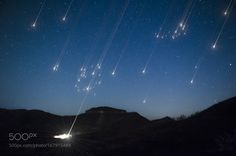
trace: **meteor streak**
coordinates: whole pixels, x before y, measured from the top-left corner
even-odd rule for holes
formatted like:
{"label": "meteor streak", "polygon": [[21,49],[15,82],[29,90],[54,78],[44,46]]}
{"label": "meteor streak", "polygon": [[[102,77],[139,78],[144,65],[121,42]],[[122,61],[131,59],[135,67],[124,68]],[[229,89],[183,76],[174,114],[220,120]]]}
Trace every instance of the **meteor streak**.
{"label": "meteor streak", "polygon": [[53,67],[53,71],[58,71],[59,65],[60,64],[55,64]]}
{"label": "meteor streak", "polygon": [[53,67],[53,71],[58,71],[61,61],[65,53],[67,47],[70,40],[70,34],[67,38],[67,39],[62,49],[56,62],[54,66]]}
{"label": "meteor streak", "polygon": [[152,86],[149,86],[146,92],[146,94],[143,100],[142,101],[143,104],[146,104],[149,97],[150,90]]}
{"label": "meteor streak", "polygon": [[173,4],[174,0],[172,0],[172,2],[169,8],[168,9],[168,10],[160,26],[158,33],[156,33],[156,37],[157,39],[161,38],[159,39],[164,39],[165,34],[166,33],[162,31],[165,31],[166,23],[168,19],[171,12],[171,10],[174,5]]}
{"label": "meteor streak", "polygon": [[230,0],[230,1],[225,11],[224,10],[224,15],[228,15],[228,12],[230,8],[233,1],[234,0]]}
{"label": "meteor streak", "polygon": [[152,51],[149,56],[144,67],[142,71],[142,74],[146,74],[146,71],[149,64],[152,58],[153,54],[155,50],[152,50]]}
{"label": "meteor streak", "polygon": [[142,102],[144,104],[147,102],[146,99],[147,101],[146,97]]}
{"label": "meteor streak", "polygon": [[39,18],[44,7],[46,2],[46,0],[44,0],[42,3],[42,4],[38,13],[32,25],[33,28],[36,27],[38,19]]}
{"label": "meteor streak", "polygon": [[205,54],[204,52],[198,60],[194,67],[193,75],[190,81],[190,84],[193,84],[196,77],[199,71],[199,69],[205,56]]}
{"label": "meteor streak", "polygon": [[[195,5],[197,1],[195,0],[189,0],[189,3],[188,3],[186,8],[185,9],[180,21],[177,25],[177,26],[172,36],[172,39],[174,39],[182,34],[186,35],[184,34],[186,34],[185,30],[187,25],[187,23],[191,15]],[[179,32],[180,31],[182,32]]]}
{"label": "meteor streak", "polygon": [[[128,39],[128,41],[127,40],[125,46],[123,48],[122,51],[118,60],[118,61],[116,62],[115,67],[113,69],[112,73],[111,73],[114,76],[116,74],[116,70],[117,70],[118,66],[120,64],[121,59],[122,59],[123,55],[125,52],[128,44],[128,45],[129,39]],[[128,37],[129,38],[129,37]]]}
{"label": "meteor streak", "polygon": [[191,4],[190,9],[188,13],[186,18],[185,19],[185,20],[182,25],[182,30],[184,31],[186,27],[188,21],[191,15],[197,1],[198,0],[194,0],[193,3],[191,0],[191,2],[190,6]]}
{"label": "meteor streak", "polygon": [[196,76],[199,70],[197,69],[199,68],[195,68],[194,73],[191,79],[190,83],[193,84]]}
{"label": "meteor streak", "polygon": [[[127,49],[128,45],[130,41],[130,38],[133,32],[137,25],[137,20],[136,20],[133,25],[132,28],[130,28],[129,34],[127,38],[126,36],[126,41],[124,46],[123,47],[121,51],[121,53],[118,60],[115,65],[115,67],[113,69],[111,74],[113,75],[111,76],[115,76],[116,72],[121,60],[123,57],[123,56]],[[139,17],[141,14],[143,10],[143,8],[138,12],[141,13],[137,16]]]}
{"label": "meteor streak", "polygon": [[122,57],[122,54],[121,54],[112,72],[113,77],[114,76],[116,72],[118,66]]}
{"label": "meteor streak", "polygon": [[71,7],[74,0],[71,0],[67,9],[63,17],[62,18],[63,21],[65,21],[67,17],[69,11]]}
{"label": "meteor streak", "polygon": [[146,65],[142,71],[142,74],[145,74],[146,72]]}
{"label": "meteor streak", "polygon": [[115,68],[112,72],[113,77],[115,74]]}
{"label": "meteor streak", "polygon": [[231,0],[226,10],[227,11],[225,17],[226,15],[226,17],[223,23],[217,36],[212,46],[212,49],[215,49],[217,46],[219,40],[223,32],[225,26],[228,20],[231,10],[233,7],[232,8],[233,4],[233,0]]}
{"label": "meteor streak", "polygon": [[103,62],[107,54],[108,50],[109,50],[115,36],[120,25],[124,15],[125,14],[129,4],[130,0],[127,0],[127,1],[122,11],[120,16],[117,21],[113,30],[109,37],[107,42],[106,43],[104,48],[101,54],[97,64],[98,67],[101,68]]}

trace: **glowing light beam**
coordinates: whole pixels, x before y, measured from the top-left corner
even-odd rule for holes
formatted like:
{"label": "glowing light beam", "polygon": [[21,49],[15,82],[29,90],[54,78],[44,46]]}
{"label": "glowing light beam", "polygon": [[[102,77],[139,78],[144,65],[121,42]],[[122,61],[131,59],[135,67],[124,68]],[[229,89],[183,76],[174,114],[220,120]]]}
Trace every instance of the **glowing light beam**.
{"label": "glowing light beam", "polygon": [[234,0],[230,0],[230,1],[227,7],[224,12],[225,17],[227,15],[228,15],[229,10],[233,1]]}
{"label": "glowing light beam", "polygon": [[218,33],[216,38],[212,46],[212,49],[215,49],[217,46],[219,40],[223,32],[225,26],[228,20],[231,10],[233,7],[232,8],[233,4],[233,1],[231,0],[232,2],[231,1],[227,9],[230,9],[228,10],[227,11],[226,17],[220,29],[219,33]]}
{"label": "glowing light beam", "polygon": [[61,134],[59,135],[55,135],[54,138],[65,140],[63,139],[69,139],[73,136],[70,134]]}
{"label": "glowing light beam", "polygon": [[63,17],[62,16],[62,21],[66,21],[66,20],[68,13],[71,8],[72,4],[74,0],[71,0],[68,7],[67,8],[65,13]]}
{"label": "glowing light beam", "polygon": [[44,0],[42,3],[42,4],[38,13],[32,25],[33,28],[35,28],[37,24],[37,22],[45,5],[46,1],[47,0]]}

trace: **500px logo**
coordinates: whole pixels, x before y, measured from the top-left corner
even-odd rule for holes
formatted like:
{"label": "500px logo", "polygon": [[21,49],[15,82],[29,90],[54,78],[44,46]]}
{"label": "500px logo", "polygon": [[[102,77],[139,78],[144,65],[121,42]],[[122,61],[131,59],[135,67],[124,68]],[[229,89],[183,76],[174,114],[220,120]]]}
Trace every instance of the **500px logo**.
{"label": "500px logo", "polygon": [[37,137],[37,133],[9,133],[9,140],[12,141],[16,140],[17,141],[23,141],[21,140],[26,141],[32,138],[36,138]]}

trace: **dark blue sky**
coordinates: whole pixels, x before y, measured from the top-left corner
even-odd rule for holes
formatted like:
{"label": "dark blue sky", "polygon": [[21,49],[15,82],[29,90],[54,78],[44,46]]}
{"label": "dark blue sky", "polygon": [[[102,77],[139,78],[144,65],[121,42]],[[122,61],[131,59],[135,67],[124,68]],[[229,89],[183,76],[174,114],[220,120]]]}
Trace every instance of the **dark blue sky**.
{"label": "dark blue sky", "polygon": [[[144,116],[152,119],[168,115],[175,116],[182,114],[189,114],[203,109],[215,103],[235,95],[236,91],[236,16],[235,5],[231,4],[225,17],[224,12],[231,0],[132,0],[128,1],[122,0],[76,0],[72,2],[65,21],[61,20],[70,4],[71,0],[46,0],[44,5],[42,0],[0,0],[0,107],[9,108],[15,108],[38,109],[62,115],[69,114],[76,114],[83,98],[87,95],[81,111],[97,106],[109,106],[138,112]],[[225,20],[227,20],[214,50],[212,47]],[[184,31],[180,30],[180,24],[182,19],[186,20]],[[33,25],[42,5],[42,9],[34,28]],[[117,64],[115,75],[111,74]],[[141,71],[146,68],[144,75]],[[179,32],[174,33],[177,27]],[[94,70],[96,75],[91,75]],[[100,63],[101,69],[97,68]],[[89,86],[89,91],[85,90]],[[79,70],[83,67],[83,71]]]}

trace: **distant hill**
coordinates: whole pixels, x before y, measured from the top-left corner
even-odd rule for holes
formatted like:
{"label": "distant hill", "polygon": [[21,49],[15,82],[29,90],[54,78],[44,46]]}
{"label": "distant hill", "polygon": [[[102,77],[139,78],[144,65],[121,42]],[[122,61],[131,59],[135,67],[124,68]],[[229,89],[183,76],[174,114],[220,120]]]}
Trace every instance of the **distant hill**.
{"label": "distant hill", "polygon": [[[168,155],[218,155],[236,155],[236,97],[235,97],[216,104],[205,110],[182,120],[175,120],[169,117],[150,121],[135,112],[127,112],[124,110],[107,107],[103,107],[91,108],[84,113],[79,115],[72,132],[73,137],[69,140],[60,140],[52,138],[55,134],[67,133],[75,116],[61,116],[55,115],[39,110],[26,110],[22,109],[14,110],[0,109],[0,149],[1,155],[90,155]],[[48,143],[53,144],[58,144],[67,143],[71,145],[70,147],[40,148],[17,148],[9,147],[9,143],[22,144],[44,144]],[[37,138],[32,138],[26,141],[9,141],[9,133],[37,133]]]}

